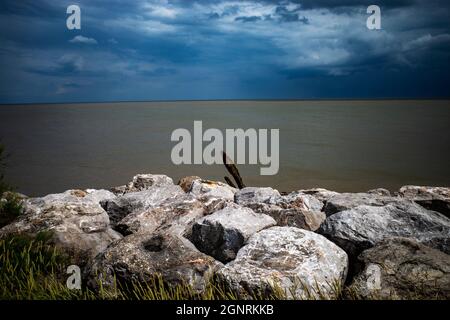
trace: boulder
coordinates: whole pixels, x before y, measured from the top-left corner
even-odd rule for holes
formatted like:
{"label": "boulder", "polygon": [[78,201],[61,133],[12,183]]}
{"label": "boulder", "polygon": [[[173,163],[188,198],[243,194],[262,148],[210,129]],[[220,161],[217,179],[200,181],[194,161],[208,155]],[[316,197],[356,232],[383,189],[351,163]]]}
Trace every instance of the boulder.
{"label": "boulder", "polygon": [[277,221],[277,225],[282,226],[290,226],[299,228],[311,231],[315,231],[319,229],[322,223],[325,221],[326,217],[325,213],[318,211],[309,211],[298,209],[283,209],[279,211],[273,211],[270,215]]}
{"label": "boulder", "polygon": [[224,200],[233,201],[235,192],[238,190],[224,183],[218,181],[202,180],[194,180],[191,185],[190,193],[198,198],[207,204],[211,201],[215,199],[219,199]]}
{"label": "boulder", "polygon": [[327,216],[330,216],[338,212],[348,210],[362,205],[373,206],[383,206],[389,203],[398,202],[402,200],[394,197],[386,196],[381,196],[376,193],[342,193],[332,197],[327,200],[323,209]]}
{"label": "boulder", "polygon": [[126,185],[115,187],[111,189],[115,194],[122,195],[126,193],[135,192],[146,190],[152,187],[156,187],[166,185],[173,185],[173,180],[169,177],[165,175],[145,174],[139,174],[134,176],[130,182]]}
{"label": "boulder", "polygon": [[155,185],[145,190],[137,192],[130,192],[112,199],[106,200],[101,202],[102,207],[104,208],[110,217],[111,223],[113,227],[126,216],[134,212],[141,212],[157,206],[169,199],[186,194],[179,186],[171,184],[164,184],[162,185]]}
{"label": "boulder", "polygon": [[360,252],[373,246],[382,240],[393,237],[404,237],[414,239],[422,243],[447,253],[450,253],[450,220],[444,216],[436,212],[427,210],[420,206],[412,202],[397,202],[378,207],[372,206],[359,206],[352,209],[340,212],[328,217],[318,231],[337,244],[347,252],[350,257],[356,257]]}
{"label": "boulder", "polygon": [[190,233],[189,227],[192,228],[193,223],[205,214],[205,205],[190,194],[184,194],[175,198],[169,198],[157,206],[145,210],[133,212],[116,224],[115,229],[124,235],[140,232],[149,234],[161,226],[170,224],[171,225],[178,224],[182,227],[184,231]]}
{"label": "boulder", "polygon": [[322,209],[323,203],[312,196],[297,191],[281,196],[275,192],[265,197],[260,197],[259,199],[265,202],[242,201],[246,206],[259,213],[263,213],[271,216],[276,221],[278,226],[291,226],[313,231],[317,230],[326,217],[324,213],[320,211]]}
{"label": "boulder", "polygon": [[101,190],[103,189],[98,190],[94,189],[87,189],[83,191],[86,193],[84,197],[85,200],[92,201],[96,203],[101,203],[99,202],[110,200],[115,198],[116,196],[111,192],[107,190]]}
{"label": "boulder", "polygon": [[178,184],[186,193],[190,191],[191,189],[192,183],[196,180],[201,180],[201,178],[197,176],[188,176],[179,180]]}
{"label": "boulder", "polygon": [[173,286],[190,284],[196,292],[202,292],[213,274],[221,265],[212,258],[200,252],[188,241],[184,238],[170,233],[156,233],[146,234],[136,233],[128,236],[119,241],[112,244],[101,254],[94,261],[87,271],[89,280],[87,285],[97,291],[100,285],[107,290],[114,289],[116,283],[128,285],[138,283],[144,285],[158,276],[166,285]]}
{"label": "boulder", "polygon": [[274,196],[268,199],[266,202],[267,203],[276,205],[284,209],[298,209],[306,211],[313,211],[320,212],[323,207],[323,203],[313,196],[297,191],[295,191],[283,196]]}
{"label": "boulder", "polygon": [[244,244],[251,235],[263,229],[276,225],[275,220],[267,215],[253,212],[251,209],[234,204],[230,204],[224,208],[197,221],[193,226],[191,240],[200,251],[212,256],[218,260],[225,263],[234,259],[238,251]]}
{"label": "boulder", "polygon": [[255,203],[247,205],[247,207],[258,213],[262,213],[271,216],[276,222],[277,226],[288,226],[295,227],[311,231],[315,231],[319,229],[320,225],[325,221],[326,217],[325,213],[318,211],[310,211],[297,208],[282,209],[282,208],[276,205],[263,203]]}
{"label": "boulder", "polygon": [[224,183],[216,181],[204,180],[193,180],[189,193],[193,195],[203,202],[206,207],[206,214],[212,213],[225,207],[228,203],[233,202],[236,189]]}
{"label": "boulder", "polygon": [[450,188],[442,187],[435,187],[413,186],[403,186],[399,191],[399,196],[412,200],[422,206],[430,210],[436,211],[441,213],[450,218]]}
{"label": "boulder", "polygon": [[110,228],[108,215],[103,209],[98,202],[115,196],[107,190],[69,190],[60,194],[51,194],[41,198],[31,198],[23,200],[24,213],[14,222],[6,226],[0,230],[0,237],[15,234],[35,234],[45,231],[51,232],[53,244],[69,254],[73,264],[84,265],[105,249],[111,243],[122,236]]}
{"label": "boulder", "polygon": [[280,289],[289,299],[320,298],[332,298],[336,293],[334,289],[335,285],[345,280],[347,269],[347,256],[344,251],[324,237],[312,232],[291,227],[273,227],[261,231],[250,237],[247,244],[239,251],[235,259],[217,272],[217,276],[227,287],[235,292],[242,298],[261,296],[265,298],[269,297]]}
{"label": "boulder", "polygon": [[235,195],[234,200],[236,203],[244,206],[249,204],[256,203],[264,203],[268,201],[273,197],[280,197],[280,193],[276,190],[269,187],[247,187],[237,191]]}
{"label": "boulder", "polygon": [[428,247],[410,239],[402,238],[394,238],[382,241],[374,247],[363,252],[359,257],[364,266],[364,270],[354,279],[349,291],[355,296],[360,299],[431,299],[435,298],[448,300],[450,296],[450,256],[440,251]]}
{"label": "boulder", "polygon": [[391,195],[390,191],[384,188],[375,188],[377,189],[372,189],[366,192],[369,194],[374,194],[374,195],[390,197]]}
{"label": "boulder", "polygon": [[340,193],[322,188],[313,188],[311,189],[305,189],[299,190],[296,192],[312,196],[323,203],[325,202],[332,197],[339,195]]}

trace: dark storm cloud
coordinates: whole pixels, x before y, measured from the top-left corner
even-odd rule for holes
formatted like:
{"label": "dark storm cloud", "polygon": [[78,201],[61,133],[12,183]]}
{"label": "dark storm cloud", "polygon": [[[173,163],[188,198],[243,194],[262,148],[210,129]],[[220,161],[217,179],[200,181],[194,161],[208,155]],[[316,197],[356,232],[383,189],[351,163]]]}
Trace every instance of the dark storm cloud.
{"label": "dark storm cloud", "polygon": [[[351,7],[366,7],[370,5],[375,4],[385,8],[393,8],[409,6],[413,5],[419,1],[417,0],[380,0],[376,1],[372,0],[338,0],[340,1],[332,0],[294,0],[289,2],[295,3],[301,5],[302,9],[321,8],[325,8],[332,9],[330,8]],[[287,2],[285,1],[271,0],[267,0],[263,2],[278,4],[282,4]]]}
{"label": "dark storm cloud", "polygon": [[260,16],[240,16],[235,18],[235,21],[249,22],[253,22],[257,21],[262,20],[262,17]]}
{"label": "dark storm cloud", "polygon": [[[237,1],[207,0],[139,0],[135,1],[115,0],[77,0],[82,10],[82,30],[70,31],[65,28],[66,8],[71,3],[64,1],[3,0],[0,4],[0,102],[39,101],[105,100],[186,99],[266,98],[353,97],[420,96],[442,97],[450,95],[448,89],[450,61],[450,5],[449,1],[401,0],[380,1],[348,0]],[[382,30],[371,31],[366,28],[366,9],[369,4],[378,4],[382,10]]]}

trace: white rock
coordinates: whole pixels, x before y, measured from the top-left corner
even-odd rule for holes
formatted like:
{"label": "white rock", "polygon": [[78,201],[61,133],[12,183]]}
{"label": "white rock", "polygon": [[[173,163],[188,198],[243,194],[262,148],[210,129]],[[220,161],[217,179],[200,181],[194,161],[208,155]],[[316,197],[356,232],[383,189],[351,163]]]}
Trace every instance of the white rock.
{"label": "white rock", "polygon": [[344,281],[346,276],[348,260],[345,252],[333,243],[322,236],[312,232],[291,227],[273,227],[257,233],[250,238],[247,244],[239,251],[235,260],[229,263],[218,272],[219,279],[223,280],[227,286],[236,292],[242,297],[250,297],[260,294],[266,297],[273,293],[271,288],[275,287],[281,289],[288,298],[331,298],[335,294],[333,286]]}
{"label": "white rock", "polygon": [[396,237],[406,237],[414,240],[447,253],[450,253],[450,220],[444,216],[436,212],[427,210],[420,206],[412,202],[396,202],[383,206],[359,206],[352,209],[340,212],[328,217],[321,227],[319,232],[343,248],[350,256],[355,258],[360,252],[373,246],[377,243],[387,238]]}
{"label": "white rock", "polygon": [[24,209],[24,214],[20,216],[18,220],[0,230],[0,237],[19,233],[34,234],[44,231],[52,232],[53,240],[56,246],[69,254],[75,264],[84,265],[105,249],[113,241],[121,239],[121,235],[110,228],[108,215],[99,204],[99,200],[115,197],[109,192],[104,190],[96,191],[70,190],[60,194],[53,194],[40,198],[30,198],[23,201]]}
{"label": "white rock", "polygon": [[222,262],[228,262],[235,258],[237,252],[244,244],[251,235],[265,228],[276,225],[276,221],[268,215],[253,212],[252,210],[232,203],[227,206],[223,209],[201,219],[194,224],[192,230],[192,241],[200,251],[212,256]]}
{"label": "white rock", "polygon": [[280,197],[280,193],[276,190],[272,188],[268,187],[247,187],[237,191],[235,195],[235,199],[234,199],[237,204],[243,205],[247,205],[253,203],[264,203],[268,201],[273,197]]}
{"label": "white rock", "polygon": [[110,217],[112,225],[114,226],[126,216],[134,212],[141,212],[157,206],[169,199],[184,195],[184,191],[179,186],[171,184],[166,184],[159,186],[159,185],[150,187],[142,191],[126,193],[125,195],[116,197],[116,198],[104,201],[101,204]]}

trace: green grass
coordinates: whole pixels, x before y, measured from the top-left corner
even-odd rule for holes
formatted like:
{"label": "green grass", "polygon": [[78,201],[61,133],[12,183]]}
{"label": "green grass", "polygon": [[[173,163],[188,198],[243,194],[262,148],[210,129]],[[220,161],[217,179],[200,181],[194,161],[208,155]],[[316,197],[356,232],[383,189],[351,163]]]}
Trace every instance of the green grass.
{"label": "green grass", "polygon": [[47,233],[41,233],[34,237],[24,235],[4,238],[0,242],[0,299],[4,300],[17,299],[38,300],[75,298],[80,296],[80,292],[68,290],[62,281],[63,269],[66,260],[66,257],[48,244],[51,235]]}
{"label": "green grass", "polygon": [[[66,272],[67,267],[71,264],[69,256],[59,251],[51,244],[52,234],[48,232],[42,232],[33,237],[28,235],[16,235],[0,239],[0,300],[232,300],[239,299],[239,295],[228,289],[216,278],[212,279],[201,293],[196,292],[190,285],[182,284],[174,286],[166,284],[158,274],[146,282],[123,283],[115,280],[113,287],[103,288],[101,282],[97,282],[98,290],[94,291],[85,287],[80,290],[69,289],[66,285],[66,281],[69,276]],[[332,295],[331,297],[318,286],[311,288],[305,285],[300,281],[295,281],[289,292],[285,292],[280,287],[261,284],[261,288],[266,288],[265,292],[257,292],[251,295],[254,300],[276,300],[285,299],[289,296],[297,300],[334,299],[358,300],[363,299],[377,300],[387,298],[379,296],[361,297],[353,287],[344,287],[341,282],[336,281],[330,284]],[[445,299],[445,295],[425,296],[420,288],[411,293],[410,299]],[[295,295],[296,289],[302,289],[302,296]],[[386,299],[398,299],[395,295]]]}
{"label": "green grass", "polygon": [[22,214],[23,208],[21,200],[17,195],[12,192],[3,193],[3,197],[0,197],[0,228],[1,228],[9,224]]}
{"label": "green grass", "polygon": [[[15,235],[0,240],[0,300],[133,300],[234,300],[239,298],[238,294],[228,289],[215,278],[208,282],[205,289],[200,293],[196,292],[191,286],[186,284],[175,285],[167,285],[160,276],[156,275],[145,283],[121,283],[115,280],[113,288],[104,288],[99,280],[97,292],[85,287],[80,290],[67,289],[66,281],[69,276],[66,272],[66,268],[70,265],[70,258],[51,245],[52,233],[42,232],[34,237],[27,235]],[[258,300],[273,300],[284,299],[288,296],[280,287],[269,287],[266,293],[253,293],[252,298]],[[311,292],[306,290],[304,296],[295,298],[312,299],[323,299],[327,297],[319,292],[318,296],[314,296]],[[303,285],[299,282],[295,285]],[[341,290],[339,285],[337,291]],[[336,295],[338,299],[340,294]]]}
{"label": "green grass", "polygon": [[116,283],[113,288],[104,289],[99,281],[100,289],[96,292],[84,287],[80,290],[67,289],[66,281],[69,276],[66,271],[70,258],[50,245],[51,233],[40,233],[36,236],[20,235],[11,236],[0,240],[0,300],[188,300],[192,299],[213,300],[228,300],[237,299],[236,295],[214,281],[209,282],[201,295],[188,285],[168,286],[158,275],[146,283],[120,284]]}

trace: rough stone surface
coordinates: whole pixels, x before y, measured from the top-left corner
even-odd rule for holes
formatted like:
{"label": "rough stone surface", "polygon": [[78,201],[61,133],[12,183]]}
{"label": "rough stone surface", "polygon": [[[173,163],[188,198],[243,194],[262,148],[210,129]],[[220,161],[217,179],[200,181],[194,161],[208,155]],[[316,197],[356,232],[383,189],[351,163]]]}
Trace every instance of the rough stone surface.
{"label": "rough stone surface", "polygon": [[171,184],[164,184],[162,185],[156,185],[142,191],[126,193],[125,195],[101,202],[102,207],[105,209],[110,217],[111,223],[114,226],[126,216],[134,212],[147,210],[151,208],[159,205],[168,199],[186,194],[179,186]]}
{"label": "rough stone surface", "polygon": [[351,286],[351,292],[361,298],[368,299],[372,298],[379,299],[428,299],[433,298],[450,299],[450,256],[440,251],[430,248],[410,239],[402,238],[393,238],[380,242],[377,246],[362,253],[359,258],[364,263],[364,269],[354,280]]}
{"label": "rough stone surface", "polygon": [[376,188],[378,189],[373,189],[366,192],[369,194],[373,194],[381,196],[387,196],[387,197],[391,196],[391,194],[389,190],[382,188]]}
{"label": "rough stone surface", "polygon": [[276,190],[269,187],[247,187],[237,191],[234,199],[236,203],[244,206],[249,204],[256,203],[263,203],[269,201],[273,197],[280,197],[280,193]]}
{"label": "rough stone surface", "polygon": [[339,195],[340,193],[322,188],[314,188],[312,189],[308,189],[298,190],[299,193],[301,193],[313,196],[320,201],[324,203],[325,202],[332,197]]}
{"label": "rough stone surface", "polygon": [[200,252],[188,241],[182,237],[168,233],[162,233],[142,234],[138,233],[130,235],[111,245],[100,255],[96,259],[87,271],[89,280],[88,285],[94,289],[98,289],[100,282],[104,288],[109,289],[114,288],[114,277],[121,283],[129,284],[134,282],[143,283],[147,282],[158,276],[167,284],[173,286],[184,284],[190,284],[196,291],[201,292],[210,278],[221,265],[212,258]]}
{"label": "rough stone surface", "polygon": [[192,183],[196,180],[202,180],[200,177],[196,176],[188,176],[179,180],[178,184],[186,193],[190,191],[191,189]]}
{"label": "rough stone surface", "polygon": [[222,209],[234,200],[234,194],[238,190],[226,184],[221,182],[199,179],[201,180],[194,180],[191,185],[189,193],[194,196],[204,204],[206,208],[206,215]]}
{"label": "rough stone surface", "polygon": [[112,190],[115,194],[122,195],[126,193],[135,192],[146,190],[152,187],[156,187],[166,185],[173,185],[173,180],[169,177],[165,175],[149,174],[136,174],[132,179],[127,185],[112,188]]}
{"label": "rough stone surface", "polygon": [[264,188],[248,187],[238,191],[235,196],[236,203],[250,208],[256,212],[269,215],[275,219],[278,226],[291,226],[313,231],[317,230],[325,219],[324,213],[320,212],[323,206],[323,202],[311,195],[299,191],[295,191],[288,194],[282,195],[276,190],[271,188]]}
{"label": "rough stone surface", "polygon": [[[336,292],[336,280],[352,286],[346,293],[365,298],[431,299],[436,298],[449,299],[450,220],[448,216],[449,188],[406,186],[391,195],[388,190],[379,188],[362,193],[339,193],[320,188],[281,193],[271,188],[246,187],[240,191],[224,183],[200,179],[194,176],[181,179],[178,186],[166,175],[138,174],[128,184],[108,190],[72,190],[39,198],[8,194],[3,196],[18,198],[23,205],[23,214],[16,217],[6,211],[1,220],[0,238],[23,233],[33,235],[42,231],[51,231],[51,244],[67,253],[72,263],[81,267],[89,287],[98,289],[99,281],[106,288],[113,288],[115,278],[127,284],[136,281],[145,284],[159,275],[167,285],[191,284],[196,292],[202,292],[209,279],[214,275],[243,299],[256,295],[268,297],[279,289],[284,291],[289,298],[331,298]],[[381,275],[378,290],[373,287],[375,268]],[[0,199],[2,205],[7,199]]]}
{"label": "rough stone surface", "polygon": [[450,217],[450,188],[440,187],[409,186],[403,186],[399,191],[400,196],[414,201],[420,205],[430,210],[436,211]]}
{"label": "rough stone surface", "polygon": [[298,191],[294,191],[284,196],[274,196],[268,199],[266,202],[267,203],[276,205],[283,209],[298,209],[306,211],[321,211],[323,207],[323,203],[313,196]]}
{"label": "rough stone surface", "polygon": [[229,201],[233,201],[235,192],[238,190],[224,183],[216,181],[204,180],[194,180],[191,186],[190,193],[194,195],[202,201],[207,205],[217,199]]}
{"label": "rough stone surface", "polygon": [[344,249],[351,257],[355,257],[362,251],[373,246],[382,240],[393,237],[404,237],[414,239],[422,243],[448,253],[450,252],[450,220],[439,213],[427,210],[415,203],[401,202],[378,207],[370,206],[359,206],[352,209],[340,212],[328,217],[319,230],[321,233]]}
{"label": "rough stone surface", "polygon": [[51,231],[53,235],[52,240],[56,246],[69,254],[73,263],[83,265],[100,253],[112,242],[121,238],[120,234],[110,228],[108,215],[101,207],[98,202],[104,199],[109,199],[114,196],[111,192],[103,190],[69,190],[60,194],[53,194],[40,198],[30,198],[23,201],[24,213],[14,222],[6,226],[0,230],[0,237],[13,234],[34,234],[44,231]]}
{"label": "rough stone surface", "polygon": [[223,209],[201,219],[194,224],[192,230],[192,241],[200,251],[212,256],[222,262],[227,262],[234,259],[238,251],[244,244],[249,237],[260,230],[276,225],[276,221],[268,215],[253,212],[251,209],[239,206],[235,204],[230,204]]}
{"label": "rough stone surface", "polygon": [[323,212],[317,211],[309,211],[298,209],[285,209],[278,211],[273,211],[270,215],[277,221],[277,225],[282,226],[290,226],[299,228],[311,231],[315,231],[319,229],[321,225],[325,220],[326,216]]}
{"label": "rough stone surface", "polygon": [[288,226],[295,227],[307,230],[314,231],[318,230],[321,224],[325,221],[326,217],[325,213],[318,211],[309,211],[297,208],[293,208],[283,209],[277,205],[262,203],[253,203],[246,206],[258,213],[266,214],[274,218],[278,226]]}
{"label": "rough stone surface", "polygon": [[338,282],[343,282],[346,276],[348,259],[346,253],[333,243],[322,236],[312,232],[291,227],[273,227],[257,233],[250,238],[248,242],[238,253],[237,258],[218,271],[218,277],[231,289],[236,292],[242,297],[251,297],[258,293],[268,297],[272,294],[271,287],[277,287],[284,291],[289,298],[303,298],[332,297],[335,293],[331,286]]}
{"label": "rough stone surface", "polygon": [[185,194],[175,198],[170,198],[164,201],[159,205],[146,210],[133,212],[120,221],[115,227],[115,229],[124,235],[140,232],[143,233],[150,233],[154,231],[160,226],[169,224],[173,225],[177,223],[185,230],[188,231],[189,227],[192,227],[194,221],[202,217],[205,213],[205,207],[203,203],[198,200],[193,196],[189,194]]}
{"label": "rough stone surface", "polygon": [[343,211],[351,209],[361,205],[376,206],[383,206],[389,203],[398,202],[402,200],[393,197],[387,196],[381,196],[376,193],[343,193],[332,197],[327,200],[323,209],[327,216],[329,216],[341,211]]}

